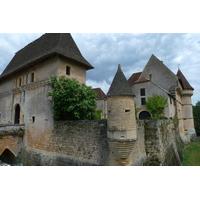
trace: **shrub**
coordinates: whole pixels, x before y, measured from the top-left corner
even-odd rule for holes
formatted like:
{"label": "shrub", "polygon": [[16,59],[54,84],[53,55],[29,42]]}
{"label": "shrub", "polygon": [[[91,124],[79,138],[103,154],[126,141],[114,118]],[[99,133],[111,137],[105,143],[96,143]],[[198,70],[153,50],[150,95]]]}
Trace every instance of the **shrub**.
{"label": "shrub", "polygon": [[95,119],[95,110],[97,106],[96,103],[97,96],[96,92],[92,90],[92,88],[87,86],[84,84],[80,83],[75,79],[71,79],[64,76],[51,76],[49,84],[51,86],[52,90],[52,91],[47,93],[47,96],[51,96],[52,97],[53,105],[52,109],[53,111],[53,115],[54,119],[61,120],[88,120]]}
{"label": "shrub", "polygon": [[167,99],[166,97],[161,95],[153,94],[152,97],[147,98],[146,107],[146,109],[154,116],[152,117],[158,118],[163,117],[165,113],[164,112],[164,111],[167,106]]}

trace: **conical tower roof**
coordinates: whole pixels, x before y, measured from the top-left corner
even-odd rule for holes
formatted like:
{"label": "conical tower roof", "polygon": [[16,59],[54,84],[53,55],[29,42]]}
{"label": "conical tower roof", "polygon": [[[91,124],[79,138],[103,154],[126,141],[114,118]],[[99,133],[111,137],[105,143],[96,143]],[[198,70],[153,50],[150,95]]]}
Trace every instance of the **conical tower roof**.
{"label": "conical tower roof", "polygon": [[183,89],[187,89],[194,90],[194,89],[189,83],[179,68],[177,74],[177,75],[180,81],[183,88]]}
{"label": "conical tower roof", "polygon": [[121,67],[122,66],[118,65],[118,69],[111,85],[109,90],[107,94],[107,97],[114,96],[134,96],[134,94],[129,84],[128,83],[128,82],[121,69]]}
{"label": "conical tower roof", "polygon": [[50,56],[57,55],[70,59],[74,61],[83,65],[87,70],[89,69],[93,69],[93,67],[82,55],[72,37],[70,33],[46,33],[39,38],[34,41],[26,46],[22,49],[17,52],[6,68],[3,72],[1,76],[1,78],[7,76],[25,68],[30,66],[30,65],[42,60],[49,58]]}

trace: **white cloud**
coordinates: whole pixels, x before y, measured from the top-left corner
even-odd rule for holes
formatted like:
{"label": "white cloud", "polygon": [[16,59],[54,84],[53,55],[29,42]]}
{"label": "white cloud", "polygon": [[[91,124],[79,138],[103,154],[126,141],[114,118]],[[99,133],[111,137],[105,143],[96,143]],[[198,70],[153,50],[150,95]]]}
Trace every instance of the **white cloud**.
{"label": "white cloud", "polygon": [[[134,73],[139,72],[143,70],[151,55],[153,54],[165,63],[164,64],[176,74],[178,69],[178,64],[180,64],[180,69],[194,88],[195,89],[195,98],[200,100],[200,94],[196,90],[199,90],[200,83],[198,75],[200,59],[200,34],[179,34],[171,33],[167,34],[155,33],[140,33],[136,34],[130,33],[107,33],[103,34],[99,33],[92,34],[86,33],[83,34],[79,33],[74,33],[72,35],[83,56],[96,68],[87,72],[87,83],[90,83],[94,87],[101,87],[106,93],[110,85],[117,70],[118,64],[121,64],[122,69],[127,79]],[[14,55],[14,53],[37,38],[42,34],[21,34],[0,34],[0,71],[2,71],[10,61]]]}
{"label": "white cloud", "polygon": [[103,80],[100,82],[99,82],[92,80],[87,80],[86,83],[87,86],[91,86],[93,88],[101,88],[106,95],[108,91],[110,86],[105,80]]}

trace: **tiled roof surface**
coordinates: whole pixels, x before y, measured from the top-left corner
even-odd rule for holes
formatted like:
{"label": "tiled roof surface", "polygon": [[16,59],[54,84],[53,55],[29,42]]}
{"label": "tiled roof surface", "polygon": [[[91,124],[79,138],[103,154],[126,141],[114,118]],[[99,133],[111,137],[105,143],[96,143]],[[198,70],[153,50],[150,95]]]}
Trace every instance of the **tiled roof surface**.
{"label": "tiled roof surface", "polygon": [[150,81],[150,80],[144,77],[139,78],[136,82],[135,80],[135,83],[139,83],[146,82]]}
{"label": "tiled roof surface", "polygon": [[31,65],[32,64],[43,59],[45,59],[53,55],[59,55],[75,61],[82,64],[82,65],[86,67],[86,69],[93,69],[93,67],[82,55],[72,37],[70,33],[48,33],[43,35],[39,38],[26,46],[22,49],[17,52],[6,68],[3,72],[1,76],[2,77],[4,77]]}
{"label": "tiled roof surface", "polygon": [[177,75],[180,81],[183,88],[184,89],[190,89],[194,90],[194,89],[189,83],[183,74],[180,69],[179,69],[177,73]]}
{"label": "tiled roof surface", "polygon": [[99,95],[97,100],[105,100],[106,99],[106,95],[105,94],[101,89],[102,88],[96,88],[92,89],[96,92],[97,92],[98,96]]}
{"label": "tiled roof surface", "polygon": [[139,73],[133,73],[132,75],[128,80],[129,85],[132,87],[136,81],[137,81],[140,76],[142,72],[137,72]]}
{"label": "tiled roof surface", "polygon": [[118,65],[118,69],[111,85],[109,90],[107,94],[107,96],[134,96],[133,92],[129,84],[128,83],[128,82],[121,69],[121,67],[122,66]]}

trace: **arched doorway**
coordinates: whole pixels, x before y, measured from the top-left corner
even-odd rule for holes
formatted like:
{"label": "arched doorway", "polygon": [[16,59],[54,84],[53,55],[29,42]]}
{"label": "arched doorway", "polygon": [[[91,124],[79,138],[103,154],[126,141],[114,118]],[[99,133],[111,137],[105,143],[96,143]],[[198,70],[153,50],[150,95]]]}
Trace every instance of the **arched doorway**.
{"label": "arched doorway", "polygon": [[20,122],[20,106],[18,103],[15,108],[15,119],[14,123],[17,124],[21,123]]}
{"label": "arched doorway", "polygon": [[1,155],[0,158],[1,161],[12,165],[13,164],[15,164],[16,160],[16,158],[14,154],[8,149],[6,148]]}
{"label": "arched doorway", "polygon": [[150,113],[147,111],[143,111],[139,113],[139,119],[144,119],[152,117]]}

